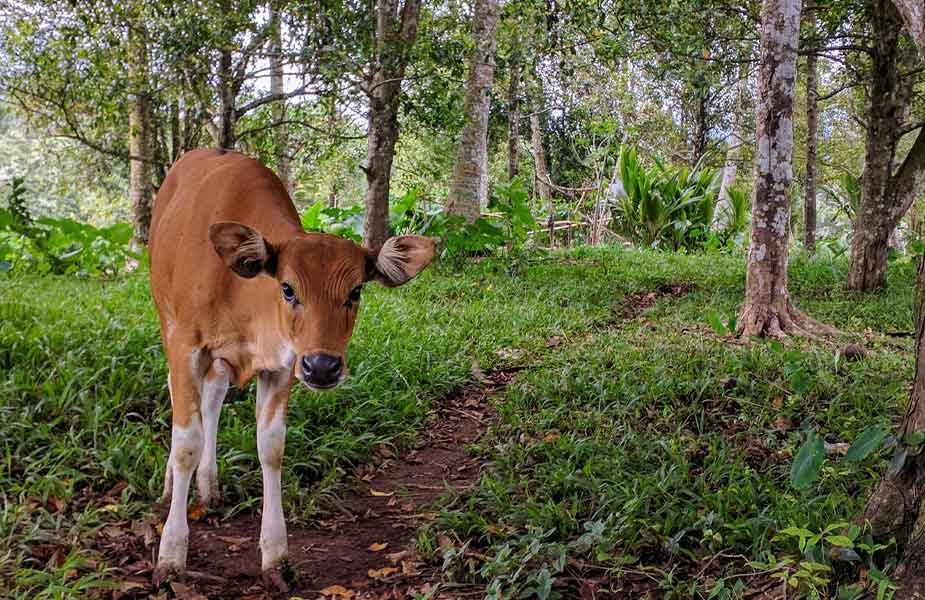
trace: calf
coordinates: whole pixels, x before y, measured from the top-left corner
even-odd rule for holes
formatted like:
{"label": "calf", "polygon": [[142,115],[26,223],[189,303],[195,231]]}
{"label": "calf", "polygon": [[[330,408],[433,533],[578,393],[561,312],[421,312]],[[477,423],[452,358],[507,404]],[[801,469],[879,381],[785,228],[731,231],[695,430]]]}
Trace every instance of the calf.
{"label": "calf", "polygon": [[347,376],[345,349],[352,333],[364,283],[373,279],[390,288],[408,282],[433,259],[434,241],[420,236],[392,237],[380,249],[368,249],[331,235],[304,232],[295,208],[279,178],[261,164],[239,153],[198,150],[187,154],[171,168],[156,198],[149,241],[151,292],[156,305],[169,369],[168,381],[172,410],[172,434],[164,490],[171,503],[160,543],[155,582],[185,568],[188,547],[187,498],[194,471],[201,502],[213,506],[219,499],[216,460],[216,438],[220,412],[228,385],[233,382],[240,386],[257,377],[257,446],[264,484],[260,547],[264,578],[277,588],[286,589],[279,570],[287,555],[287,538],[281,499],[281,466],[284,450],[287,406],[294,376],[314,390],[332,389]]}

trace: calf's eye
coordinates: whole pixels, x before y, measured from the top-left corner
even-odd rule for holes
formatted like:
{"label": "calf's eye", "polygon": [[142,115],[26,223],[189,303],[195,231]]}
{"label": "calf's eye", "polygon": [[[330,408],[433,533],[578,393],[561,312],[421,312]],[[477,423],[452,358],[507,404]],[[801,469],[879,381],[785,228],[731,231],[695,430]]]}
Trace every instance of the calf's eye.
{"label": "calf's eye", "polygon": [[285,301],[291,303],[295,301],[295,293],[292,287],[287,283],[283,283],[281,287],[282,287],[282,291],[283,297]]}
{"label": "calf's eye", "polygon": [[348,303],[355,303],[359,302],[361,298],[362,286],[355,286],[351,291],[348,297]]}

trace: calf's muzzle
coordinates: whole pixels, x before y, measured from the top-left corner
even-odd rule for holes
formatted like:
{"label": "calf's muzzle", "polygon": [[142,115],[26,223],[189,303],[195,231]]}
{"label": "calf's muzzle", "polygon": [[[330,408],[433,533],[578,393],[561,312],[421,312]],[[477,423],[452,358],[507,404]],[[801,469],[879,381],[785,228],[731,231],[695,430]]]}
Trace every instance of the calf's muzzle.
{"label": "calf's muzzle", "polygon": [[310,387],[321,389],[327,389],[335,387],[341,380],[343,376],[343,360],[339,357],[324,353],[316,353],[302,356],[301,367],[303,379]]}

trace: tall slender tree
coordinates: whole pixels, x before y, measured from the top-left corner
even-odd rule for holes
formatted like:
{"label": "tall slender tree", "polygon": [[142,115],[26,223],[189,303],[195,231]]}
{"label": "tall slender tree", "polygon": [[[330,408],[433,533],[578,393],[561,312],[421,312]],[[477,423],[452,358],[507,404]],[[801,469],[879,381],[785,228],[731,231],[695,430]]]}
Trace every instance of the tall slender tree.
{"label": "tall slender tree", "polygon": [[[809,52],[806,59],[806,118],[807,126],[804,193],[804,247],[810,253],[814,253],[815,249],[816,227],[816,183],[817,161],[818,104],[817,82],[818,58],[814,52]],[[811,33],[815,31],[816,16],[815,12],[816,8],[813,0],[808,0],[804,9],[804,21]]]}
{"label": "tall slender tree", "polygon": [[146,29],[141,12],[133,5],[132,16],[128,23],[128,52],[130,96],[131,107],[129,117],[129,192],[133,214],[134,244],[140,247],[147,244],[153,204],[152,167],[153,160],[152,145],[152,125],[148,43]]}
{"label": "tall slender tree", "polygon": [[791,197],[793,142],[793,121],[797,51],[800,24],[801,0],[763,0],[762,13],[757,122],[757,151],[755,163],[755,185],[752,206],[752,233],[748,257],[745,301],[739,320],[739,335],[754,335],[783,336],[791,332],[816,334],[822,327],[795,309],[788,291],[788,245]]}
{"label": "tall slender tree", "polygon": [[496,33],[499,17],[498,0],[476,0],[473,19],[473,37],[475,45],[471,54],[468,84],[464,108],[466,120],[458,144],[452,186],[447,199],[445,212],[449,215],[462,216],[467,223],[473,222],[480,216],[482,189],[487,183],[488,122],[490,103],[490,92],[493,80]]}
{"label": "tall slender tree", "polygon": [[364,243],[367,247],[379,248],[388,237],[389,196],[392,165],[399,133],[398,121],[401,87],[410,53],[416,39],[421,5],[421,0],[405,0],[402,6],[398,0],[375,0],[375,40],[372,60],[363,89],[369,99],[367,145],[367,161],[364,169],[368,186],[364,201],[366,212],[364,227]]}
{"label": "tall slender tree", "polygon": [[521,69],[519,57],[511,57],[507,97],[507,116],[508,120],[507,143],[507,172],[509,181],[513,179],[519,174],[520,126],[520,97]]}
{"label": "tall slender tree", "polygon": [[271,28],[269,48],[270,76],[270,90],[272,94],[281,98],[273,104],[273,118],[276,124],[274,128],[274,150],[277,174],[291,196],[294,192],[291,170],[289,151],[289,127],[286,121],[287,111],[287,103],[285,97],[282,36],[282,20],[279,0],[270,1],[269,19]]}
{"label": "tall slender tree", "polygon": [[[542,87],[535,94],[529,118],[531,137],[531,146],[534,164],[534,194],[539,197],[542,205],[547,208],[549,214],[548,219],[548,225],[551,248],[554,244],[554,223],[555,219],[553,207],[553,199],[550,176],[543,144],[543,133],[540,115],[545,110]],[[537,81],[537,86],[542,86],[541,82]]]}

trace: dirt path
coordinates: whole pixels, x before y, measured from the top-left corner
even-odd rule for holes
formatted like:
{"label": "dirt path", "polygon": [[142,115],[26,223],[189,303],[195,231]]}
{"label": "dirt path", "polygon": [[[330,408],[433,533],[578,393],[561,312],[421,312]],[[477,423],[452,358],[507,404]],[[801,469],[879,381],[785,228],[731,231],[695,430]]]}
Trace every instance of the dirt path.
{"label": "dirt path", "polygon": [[[428,591],[440,579],[413,554],[412,545],[419,525],[437,517],[430,508],[448,488],[464,491],[475,484],[485,460],[472,456],[465,448],[483,435],[490,420],[488,396],[511,381],[507,372],[489,373],[478,386],[469,386],[445,399],[426,420],[421,445],[400,458],[386,460],[379,469],[356,479],[352,490],[342,496],[332,509],[335,516],[318,527],[289,526],[290,565],[296,578],[290,594],[279,597],[375,599],[382,598],[409,598],[416,592]],[[163,594],[187,600],[247,598],[268,598],[261,577],[258,549],[260,514],[257,510],[242,513],[222,522],[205,516],[193,505],[190,510],[191,527],[188,563],[189,574],[184,581],[171,584],[171,591]],[[112,592],[112,598],[142,598],[157,592],[150,587],[152,560],[157,539],[154,529],[164,516],[121,529],[122,535],[109,538],[101,532],[101,549],[116,567],[112,574],[123,583],[121,589]]]}

